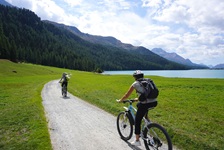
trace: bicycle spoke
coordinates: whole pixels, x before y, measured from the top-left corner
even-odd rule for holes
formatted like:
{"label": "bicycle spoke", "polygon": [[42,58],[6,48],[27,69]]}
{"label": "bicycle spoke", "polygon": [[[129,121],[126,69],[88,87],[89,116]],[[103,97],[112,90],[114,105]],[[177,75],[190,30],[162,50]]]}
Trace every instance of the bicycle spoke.
{"label": "bicycle spoke", "polygon": [[156,124],[151,124],[153,125],[148,125],[150,126],[146,128],[144,132],[144,136],[146,140],[144,142],[146,147],[148,147],[147,149],[149,150],[151,147],[151,149],[160,150],[168,150],[172,149],[172,146],[171,141],[167,133],[160,125]]}
{"label": "bicycle spoke", "polygon": [[127,114],[123,112],[119,114],[117,120],[117,128],[120,135],[122,139],[127,140],[129,140],[131,137],[133,132],[133,128],[131,124],[130,119],[129,120],[128,116],[125,115]]}

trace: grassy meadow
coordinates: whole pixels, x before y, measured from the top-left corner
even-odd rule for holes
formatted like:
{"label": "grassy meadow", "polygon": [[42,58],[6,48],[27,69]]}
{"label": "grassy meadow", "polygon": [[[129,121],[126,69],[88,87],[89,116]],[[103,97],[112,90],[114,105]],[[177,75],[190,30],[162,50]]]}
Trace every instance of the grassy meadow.
{"label": "grassy meadow", "polygon": [[[52,149],[41,97],[41,90],[46,83],[52,80],[59,79],[64,71],[68,72],[72,74],[68,87],[69,92],[111,113],[116,116],[121,111],[124,104],[118,103],[114,100],[121,98],[134,80],[131,75],[104,75],[86,72],[62,69],[51,67],[22,63],[13,63],[6,60],[0,60],[0,145],[0,149],[9,150],[22,150],[37,149],[41,150],[46,149]],[[169,78],[154,76],[147,76],[154,80],[160,90],[160,94],[158,99],[159,103],[156,109],[152,110],[149,115],[154,122],[158,122],[166,128],[171,136],[173,144],[181,149],[204,150],[220,150],[224,148],[224,132],[223,128],[224,124],[224,103],[223,99],[224,95],[224,79],[199,79],[177,78]],[[134,92],[131,97],[137,97]]]}

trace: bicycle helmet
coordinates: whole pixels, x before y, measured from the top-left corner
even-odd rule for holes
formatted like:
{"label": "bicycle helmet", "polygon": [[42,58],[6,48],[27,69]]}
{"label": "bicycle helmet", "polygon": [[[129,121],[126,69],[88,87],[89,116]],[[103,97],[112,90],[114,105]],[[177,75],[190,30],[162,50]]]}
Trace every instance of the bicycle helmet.
{"label": "bicycle helmet", "polygon": [[61,75],[64,77],[68,74],[65,72]]}
{"label": "bicycle helmet", "polygon": [[136,70],[133,74],[133,76],[135,79],[144,78],[144,73],[140,70]]}

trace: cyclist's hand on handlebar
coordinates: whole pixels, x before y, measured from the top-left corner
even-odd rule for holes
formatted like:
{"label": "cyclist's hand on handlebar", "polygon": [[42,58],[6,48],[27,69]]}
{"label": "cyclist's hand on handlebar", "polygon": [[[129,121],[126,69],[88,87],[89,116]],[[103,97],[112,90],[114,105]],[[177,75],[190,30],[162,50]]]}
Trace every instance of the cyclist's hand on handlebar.
{"label": "cyclist's hand on handlebar", "polygon": [[119,103],[123,102],[119,99],[115,100]]}
{"label": "cyclist's hand on handlebar", "polygon": [[137,103],[138,99],[139,98],[134,98],[134,102],[135,100]]}

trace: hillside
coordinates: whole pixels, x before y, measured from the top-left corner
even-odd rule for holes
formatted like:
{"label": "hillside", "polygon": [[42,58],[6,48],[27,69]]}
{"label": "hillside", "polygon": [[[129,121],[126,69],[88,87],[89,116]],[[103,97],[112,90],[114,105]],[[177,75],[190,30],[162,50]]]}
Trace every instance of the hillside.
{"label": "hillside", "polygon": [[81,38],[92,43],[104,45],[109,46],[111,46],[128,50],[136,50],[139,48],[137,47],[136,47],[130,44],[123,43],[119,40],[113,37],[109,36],[106,37],[97,35],[89,35],[91,34],[81,32],[79,29],[73,26],[69,26],[46,20],[44,22],[50,23],[58,27],[68,30]]}
{"label": "hillside", "polygon": [[[113,37],[109,36],[105,37],[103,36],[93,35],[89,35],[91,34],[81,32],[79,29],[73,26],[69,26],[46,20],[44,22],[50,23],[60,28],[65,29],[73,33],[84,40],[92,43],[99,44],[107,46],[112,46],[117,48],[124,49],[130,52],[138,55],[139,54],[143,55],[145,59],[147,59],[150,61],[154,61],[157,63],[161,63],[165,60],[163,59],[161,59],[161,57],[171,61],[176,63],[184,65],[189,66],[190,69],[192,67],[197,68],[204,68],[204,66],[196,65],[191,65],[176,61],[171,60],[173,59],[168,59],[144,47],[140,46],[136,46],[130,45],[132,44],[123,43],[119,40]],[[159,55],[160,57],[158,57]],[[155,61],[156,60],[158,61]]]}
{"label": "hillside", "polygon": [[153,52],[162,57],[174,62],[185,65],[190,66],[193,68],[209,68],[209,67],[191,62],[191,60],[187,59],[185,59],[179,55],[175,53],[169,53],[160,48],[155,48],[151,50],[153,51],[151,52]]}
{"label": "hillside", "polygon": [[151,52],[143,47],[139,47],[134,51],[128,51],[123,48],[89,42],[81,38],[70,31],[42,21],[36,14],[29,10],[10,7],[6,7],[0,4],[1,13],[0,11],[0,58],[7,59],[14,61],[22,61],[51,66],[88,71],[92,71],[98,68],[105,70],[133,70],[137,69],[148,70],[153,70],[160,69],[158,70],[171,69],[189,69],[189,67],[169,61]]}
{"label": "hillside", "polygon": [[224,64],[219,64],[213,67],[215,69],[224,69]]}
{"label": "hillside", "polygon": [[160,48],[155,48],[151,50],[141,46],[134,46],[130,44],[124,43],[123,43],[119,40],[115,38],[110,36],[104,37],[105,36],[89,35],[91,34],[81,32],[78,28],[71,26],[69,26],[62,24],[57,23],[50,21],[45,20],[45,21],[54,25],[61,28],[66,29],[83,39],[89,42],[97,44],[101,44],[107,46],[111,46],[127,50],[128,51],[137,54],[141,54],[148,57],[151,62],[153,58],[155,58],[160,61],[157,61],[158,63],[162,61],[160,60],[162,59],[157,56],[159,56],[173,62],[184,65],[189,66],[189,68],[200,69],[208,68],[208,67],[204,65],[198,64],[192,62],[188,59],[184,59],[184,58],[180,56],[175,53],[168,53],[163,50]]}

